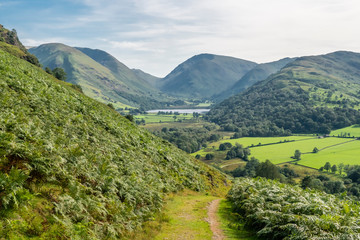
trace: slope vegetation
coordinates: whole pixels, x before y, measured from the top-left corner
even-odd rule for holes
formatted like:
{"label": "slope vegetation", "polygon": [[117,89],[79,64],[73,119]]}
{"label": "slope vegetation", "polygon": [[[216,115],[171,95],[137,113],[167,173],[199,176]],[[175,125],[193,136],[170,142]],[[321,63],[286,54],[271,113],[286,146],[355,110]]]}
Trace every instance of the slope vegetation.
{"label": "slope vegetation", "polygon": [[160,101],[160,93],[145,81],[139,78],[128,68],[109,54],[103,51],[85,48],[75,48],[56,43],[42,45],[36,48],[31,48],[29,51],[39,58],[42,65],[52,68],[59,67],[63,68],[67,74],[67,81],[72,83],[79,84],[83,89],[85,94],[99,101],[106,103],[111,103],[116,107],[120,107],[124,104],[136,107],[150,108],[164,106]]}
{"label": "slope vegetation", "polygon": [[157,77],[147,73],[139,69],[132,69],[132,70],[137,77],[142,79],[149,83],[152,86],[158,90],[161,83],[162,78]]}
{"label": "slope vegetation", "polygon": [[162,80],[162,85],[160,89],[166,93],[174,96],[192,98],[208,98],[225,90],[231,86],[256,65],[256,63],[240,59],[209,54],[201,54],[193,57],[184,62],[177,67]]}
{"label": "slope vegetation", "polygon": [[34,55],[30,54],[22,43],[20,42],[15,29],[11,30],[11,31],[5,28],[0,23],[0,49],[10,53],[11,54],[21,58],[37,66],[41,66],[38,60]]}
{"label": "slope vegetation", "polygon": [[211,190],[224,184],[224,178],[216,171],[196,162],[187,155],[170,144],[137,127],[108,107],[72,89],[69,83],[58,81],[40,69],[20,59],[0,50],[0,230],[0,236],[6,239],[24,239],[28,238],[47,239],[112,239],[123,237],[129,232],[139,229],[144,221],[152,218],[153,214],[161,209],[165,194],[185,188],[196,190]]}
{"label": "slope vegetation", "polygon": [[336,52],[327,55],[304,57],[298,59],[284,67],[281,71],[254,85],[247,90],[224,101],[213,108],[208,115],[208,119],[219,124],[226,130],[239,130],[238,136],[266,136],[281,135],[293,133],[330,133],[331,129],[341,128],[359,122],[360,116],[358,109],[360,101],[360,54],[349,52]]}
{"label": "slope vegetation", "polygon": [[235,183],[229,193],[228,197],[233,205],[235,213],[242,217],[246,227],[257,231],[257,235],[262,239],[295,239],[299,240],[312,239],[360,239],[359,216],[359,206],[357,201],[346,199],[342,196],[337,196],[314,190],[308,189],[304,190],[296,186],[286,184],[282,184],[276,181],[263,179],[250,179],[240,178]]}

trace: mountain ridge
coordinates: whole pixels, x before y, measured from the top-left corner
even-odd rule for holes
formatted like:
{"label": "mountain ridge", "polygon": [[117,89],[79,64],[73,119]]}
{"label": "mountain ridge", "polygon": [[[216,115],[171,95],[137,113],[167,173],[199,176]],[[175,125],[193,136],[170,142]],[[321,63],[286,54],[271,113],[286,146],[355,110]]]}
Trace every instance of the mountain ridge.
{"label": "mountain ridge", "polygon": [[219,102],[234,95],[243,91],[257,82],[264,80],[272,74],[276,73],[282,68],[289,63],[295,60],[295,58],[284,58],[279,60],[271,62],[258,64],[254,68],[249,71],[238,81],[232,86],[223,92],[214,97],[215,101]]}
{"label": "mountain ridge", "polygon": [[80,85],[83,89],[85,94],[104,103],[111,103],[117,108],[128,106],[141,107],[146,109],[154,107],[160,107],[167,103],[161,102],[161,94],[142,79],[137,78],[133,72],[123,64],[109,54],[101,50],[95,50],[87,48],[75,48],[59,43],[42,44],[38,47],[29,49],[29,51],[36,55],[44,66],[52,68],[59,67],[63,67],[68,77],[67,81]]}
{"label": "mountain ridge", "polygon": [[215,94],[229,87],[233,84],[252,68],[257,65],[256,63],[249,61],[232,57],[223,56],[211,54],[200,54],[192,57],[180,64],[170,73],[163,79],[159,89],[172,96],[195,98],[209,98]]}
{"label": "mountain ridge", "polygon": [[237,136],[262,136],[287,135],[291,133],[329,133],[331,129],[345,127],[360,121],[359,109],[360,99],[360,54],[346,51],[337,51],[337,52],[316,56],[301,57],[288,64],[277,73],[262,81],[258,82],[243,92],[227,99],[214,107],[207,116],[209,120],[219,124],[225,129],[240,131]]}

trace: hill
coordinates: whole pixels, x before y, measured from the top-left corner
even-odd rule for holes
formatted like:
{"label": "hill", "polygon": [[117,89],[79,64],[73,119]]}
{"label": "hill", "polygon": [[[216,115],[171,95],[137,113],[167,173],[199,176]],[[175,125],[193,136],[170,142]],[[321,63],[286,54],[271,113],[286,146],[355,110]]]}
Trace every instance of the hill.
{"label": "hill", "polygon": [[244,92],[236,95],[224,101],[213,108],[207,116],[208,120],[218,123],[225,129],[239,131],[237,136],[265,136],[284,135],[292,133],[330,133],[331,129],[341,128],[359,122],[360,116],[358,111],[360,100],[360,54],[356,53],[340,51],[324,55],[317,56],[301,57],[289,64],[277,73],[251,87]]}
{"label": "hill", "polygon": [[257,65],[243,76],[243,77],[232,86],[222,93],[215,97],[214,98],[216,102],[219,102],[223,100],[241,92],[245,90],[249,87],[258,82],[264,80],[272,74],[276,73],[289,63],[295,60],[294,58],[285,58],[280,60],[272,62],[260,64]]}
{"label": "hill", "polygon": [[207,99],[225,90],[230,87],[251,69],[257,65],[256,63],[231,57],[221,56],[210,54],[200,54],[189,59],[182,63],[163,79],[160,89],[167,94],[178,97]]}
{"label": "hill", "polygon": [[128,68],[109,54],[103,51],[86,48],[73,48],[59,43],[43,44],[38,47],[29,49],[30,52],[37,56],[44,67],[49,67],[52,69],[56,67],[60,67],[64,69],[67,74],[67,81],[81,86],[85,94],[99,101],[106,103],[111,103],[116,107],[123,107],[124,104],[136,107],[150,108],[163,106],[165,104],[160,102],[160,93],[152,87],[145,81],[139,78]]}
{"label": "hill", "polygon": [[157,89],[159,89],[161,82],[162,78],[157,77],[147,73],[139,69],[132,69],[132,70],[137,77],[144,80],[150,84],[152,86]]}
{"label": "hill", "polygon": [[0,49],[1,49],[13,55],[21,58],[37,66],[41,66],[38,60],[34,55],[30,54],[22,43],[20,42],[15,29],[11,30],[11,31],[5,28],[0,23]]}
{"label": "hill", "polygon": [[[72,88],[71,84],[57,80],[39,68],[4,51],[0,50],[0,194],[0,236],[5,239],[107,239],[123,238],[128,232],[139,231],[143,222],[153,218],[154,214],[161,209],[164,197],[167,193],[187,188],[199,191],[204,190],[211,190],[224,184],[225,179],[216,171],[196,161],[170,144],[139,128],[110,108],[84,95]],[[76,52],[70,56],[77,57],[78,50],[71,50]],[[58,58],[61,61],[68,58]]]}

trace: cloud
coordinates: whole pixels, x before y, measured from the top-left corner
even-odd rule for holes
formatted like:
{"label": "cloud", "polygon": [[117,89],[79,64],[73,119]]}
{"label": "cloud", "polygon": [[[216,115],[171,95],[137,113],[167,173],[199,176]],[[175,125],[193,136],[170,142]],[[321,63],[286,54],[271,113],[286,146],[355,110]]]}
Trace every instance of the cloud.
{"label": "cloud", "polygon": [[[185,0],[179,1],[167,0],[59,0],[57,5],[48,3],[46,8],[41,5],[37,6],[32,10],[28,8],[16,8],[13,17],[17,18],[26,11],[33,11],[34,18],[27,17],[26,27],[18,31],[20,35],[24,34],[24,40],[29,45],[42,42],[59,41],[72,46],[80,46],[103,49],[112,54],[127,65],[158,75],[164,75],[170,72],[174,67],[193,55],[205,52],[223,55],[227,55],[259,62],[273,61],[287,56],[296,56],[325,53],[341,49],[356,51],[360,51],[360,34],[356,30],[360,21],[360,3],[356,0],[301,0],[295,1],[279,0],[270,1],[266,0]],[[61,7],[65,3],[69,5]]]}

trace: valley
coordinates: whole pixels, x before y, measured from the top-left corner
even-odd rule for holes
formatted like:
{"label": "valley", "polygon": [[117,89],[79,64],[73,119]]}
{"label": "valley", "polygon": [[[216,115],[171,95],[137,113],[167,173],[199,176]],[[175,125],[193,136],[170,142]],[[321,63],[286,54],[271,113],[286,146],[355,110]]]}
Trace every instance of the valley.
{"label": "valley", "polygon": [[[360,239],[358,216],[360,191],[360,53],[340,51],[322,55],[287,58],[265,63],[260,63],[233,57],[204,53],[188,58],[163,78],[156,77],[139,69],[131,69],[110,54],[102,50],[83,47],[73,47],[60,43],[49,43],[27,49],[21,43],[15,30],[10,31],[0,26],[0,239],[214,239],[218,234],[218,239]],[[55,70],[63,71],[61,78],[56,76]]]}

